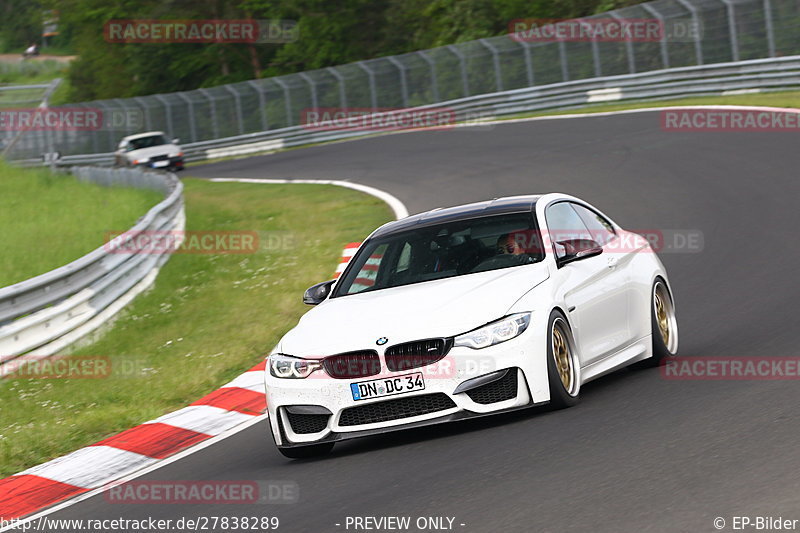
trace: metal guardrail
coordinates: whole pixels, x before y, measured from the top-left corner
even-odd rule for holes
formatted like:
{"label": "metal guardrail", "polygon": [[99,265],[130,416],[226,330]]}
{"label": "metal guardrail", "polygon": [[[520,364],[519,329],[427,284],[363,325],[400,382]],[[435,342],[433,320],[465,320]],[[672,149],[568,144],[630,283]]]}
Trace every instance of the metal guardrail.
{"label": "metal guardrail", "polygon": [[[793,56],[659,70],[648,72],[558,83],[468,97],[413,109],[449,109],[453,111],[457,121],[464,123],[532,112],[581,106],[594,103],[632,101],[723,94],[730,91],[767,91],[800,89],[800,56]],[[321,131],[304,126],[291,127],[186,144],[182,146],[188,162],[205,160],[270,151],[329,141],[341,140],[377,133],[353,128]],[[112,165],[113,153],[101,153],[63,156],[59,161],[59,165]],[[33,165],[42,164],[42,159],[17,160],[18,164]]]}
{"label": "metal guardrail", "polygon": [[[169,257],[168,253],[134,253],[123,251],[111,244],[106,244],[69,264],[33,278],[0,289],[0,375],[8,372],[17,356],[44,357],[58,352],[104,323],[134,296],[151,284],[160,267]],[[138,169],[106,169],[86,167],[74,167],[70,170],[80,180],[111,186],[121,185],[159,190],[164,193],[165,199],[151,209],[128,232],[135,234],[139,232],[183,231],[185,220],[182,191],[184,187],[174,174],[149,172]]]}

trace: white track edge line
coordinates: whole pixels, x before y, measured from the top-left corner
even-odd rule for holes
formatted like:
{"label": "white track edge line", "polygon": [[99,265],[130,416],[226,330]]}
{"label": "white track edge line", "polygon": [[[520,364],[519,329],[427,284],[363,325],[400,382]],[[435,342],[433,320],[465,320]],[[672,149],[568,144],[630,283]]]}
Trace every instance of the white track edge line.
{"label": "white track edge line", "polygon": [[262,414],[234,427],[162,460],[99,487],[73,497],[17,521],[12,520],[8,526],[0,528],[0,533],[17,528],[39,518],[71,506],[102,493],[117,484],[130,481],[177,461],[217,443],[254,425],[268,418],[268,414]]}
{"label": "white track edge line", "polygon": [[262,184],[304,184],[333,185],[351,189],[366,193],[387,203],[392,210],[397,220],[409,216],[408,208],[395,196],[387,192],[377,188],[357,183],[347,181],[337,180],[291,179],[268,179],[246,178],[211,178],[207,181],[216,182],[261,183]]}

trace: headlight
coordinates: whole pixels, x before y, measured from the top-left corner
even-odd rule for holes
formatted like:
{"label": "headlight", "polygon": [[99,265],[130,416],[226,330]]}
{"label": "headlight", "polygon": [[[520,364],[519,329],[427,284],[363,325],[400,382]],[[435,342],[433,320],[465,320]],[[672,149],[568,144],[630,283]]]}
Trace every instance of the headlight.
{"label": "headlight", "polygon": [[271,375],[278,378],[299,379],[306,378],[315,371],[322,368],[322,362],[317,360],[304,359],[283,354],[273,354],[268,357],[267,363],[269,367]]}
{"label": "headlight", "polygon": [[475,349],[480,349],[507,341],[516,337],[523,333],[529,325],[530,321],[531,313],[520,313],[508,316],[477,329],[455,337],[454,342],[454,346],[463,346]]}
{"label": "headlight", "polygon": [[144,157],[146,158],[136,159],[133,162],[134,165],[140,164],[144,164],[148,162],[149,162],[149,158],[148,158]]}

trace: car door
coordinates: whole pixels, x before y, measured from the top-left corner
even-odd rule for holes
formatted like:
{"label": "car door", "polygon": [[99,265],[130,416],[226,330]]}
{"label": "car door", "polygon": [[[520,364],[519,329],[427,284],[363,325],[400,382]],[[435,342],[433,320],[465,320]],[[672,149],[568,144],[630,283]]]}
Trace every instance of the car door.
{"label": "car door", "polygon": [[[572,326],[582,366],[587,366],[615,353],[631,342],[628,320],[627,270],[617,268],[615,254],[609,253],[605,245],[602,254],[573,261],[559,266],[555,275],[557,285],[567,307],[568,318]],[[570,201],[560,201],[547,207],[545,214],[551,245],[557,261],[567,255],[566,247],[558,243],[571,239],[597,239],[597,234],[589,229]]]}

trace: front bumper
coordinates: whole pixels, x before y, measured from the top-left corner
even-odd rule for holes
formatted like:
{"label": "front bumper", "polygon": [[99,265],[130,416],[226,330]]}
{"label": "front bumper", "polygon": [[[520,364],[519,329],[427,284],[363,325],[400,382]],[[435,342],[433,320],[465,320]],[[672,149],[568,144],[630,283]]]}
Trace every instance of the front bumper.
{"label": "front bumper", "polygon": [[136,166],[141,167],[157,169],[182,169],[184,166],[184,158],[181,156],[174,156],[176,157],[171,157],[154,161],[149,161],[137,164]]}
{"label": "front bumper", "polygon": [[[433,365],[397,372],[383,371],[380,376],[350,379],[332,379],[320,371],[305,379],[281,379],[270,376],[268,367],[265,376],[269,421],[276,444],[281,448],[338,441],[373,434],[463,419],[517,409],[549,401],[546,377],[546,355],[530,347],[547,345],[532,340],[527,332],[516,339],[482,350],[472,350],[468,348],[453,348],[445,359]],[[426,389],[398,395],[355,401],[349,384],[384,377],[402,376],[422,371]],[[403,416],[371,422],[369,416],[353,416],[353,409],[373,405],[373,409],[359,410],[390,412],[399,403]],[[507,387],[515,379],[515,394],[477,394],[477,387],[485,385],[484,391],[499,387],[501,377]],[[434,407],[422,408],[419,415],[408,407],[408,403],[429,406],[435,397]],[[472,381],[489,375],[489,384]],[[474,388],[463,390],[468,381]],[[312,422],[306,424],[297,414]]]}

